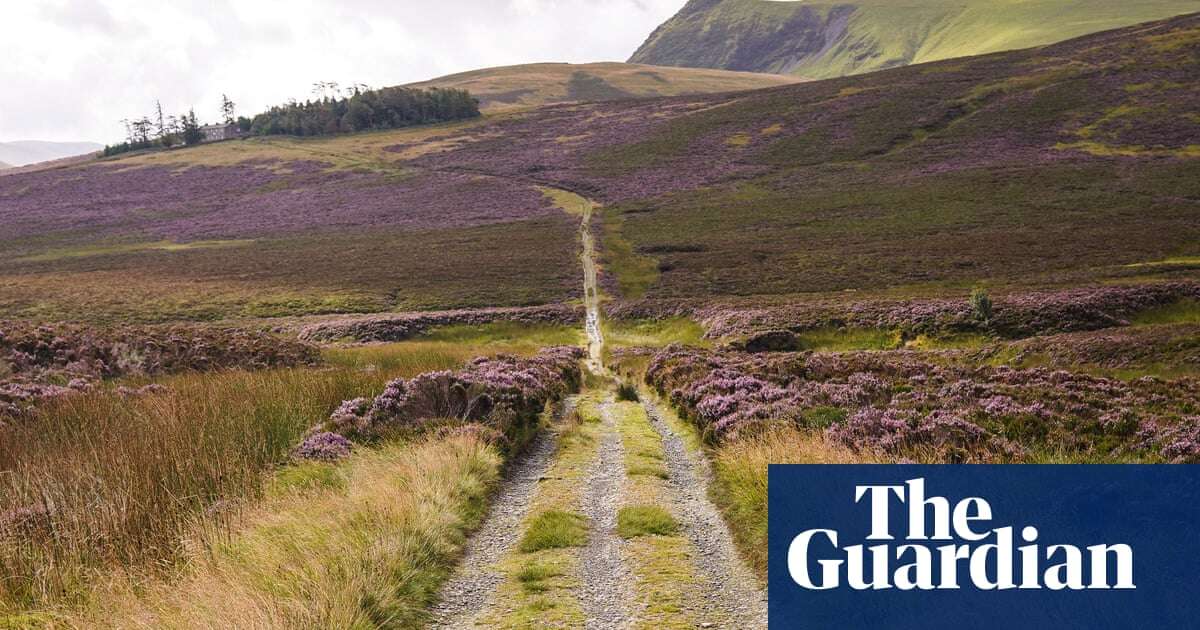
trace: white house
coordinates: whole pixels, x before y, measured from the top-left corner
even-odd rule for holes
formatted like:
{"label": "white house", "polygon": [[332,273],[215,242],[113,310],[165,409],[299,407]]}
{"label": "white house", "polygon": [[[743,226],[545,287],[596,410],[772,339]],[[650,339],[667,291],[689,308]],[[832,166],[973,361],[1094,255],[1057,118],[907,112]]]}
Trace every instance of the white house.
{"label": "white house", "polygon": [[199,128],[204,135],[204,142],[209,142],[233,139],[240,137],[242,134],[239,128],[236,124],[217,124],[213,125],[206,125]]}

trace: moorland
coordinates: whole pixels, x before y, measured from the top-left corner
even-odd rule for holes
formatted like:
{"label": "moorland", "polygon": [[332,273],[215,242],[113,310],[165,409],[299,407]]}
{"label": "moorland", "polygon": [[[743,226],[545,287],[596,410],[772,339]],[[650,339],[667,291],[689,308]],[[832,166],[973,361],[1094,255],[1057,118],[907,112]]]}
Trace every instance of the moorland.
{"label": "moorland", "polygon": [[[1093,34],[1051,45],[753,90],[533,105],[455,123],[319,137],[253,137],[0,176],[0,537],[0,614],[14,627],[582,627],[586,619],[688,628],[761,626],[768,463],[931,462],[1200,462],[1200,87],[1200,15],[1194,14]],[[584,345],[599,349],[603,365],[585,361]],[[599,287],[584,281],[598,262]]]}

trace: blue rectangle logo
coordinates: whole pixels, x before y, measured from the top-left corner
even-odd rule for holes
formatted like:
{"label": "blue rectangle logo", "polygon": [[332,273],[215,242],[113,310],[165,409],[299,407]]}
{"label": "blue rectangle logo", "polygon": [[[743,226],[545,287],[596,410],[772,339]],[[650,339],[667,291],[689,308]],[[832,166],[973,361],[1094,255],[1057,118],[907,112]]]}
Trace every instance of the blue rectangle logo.
{"label": "blue rectangle logo", "polygon": [[771,465],[769,477],[769,599],[770,629],[918,629],[922,630],[1200,628],[1200,469],[1194,466],[1098,465],[927,466],[921,465]]}

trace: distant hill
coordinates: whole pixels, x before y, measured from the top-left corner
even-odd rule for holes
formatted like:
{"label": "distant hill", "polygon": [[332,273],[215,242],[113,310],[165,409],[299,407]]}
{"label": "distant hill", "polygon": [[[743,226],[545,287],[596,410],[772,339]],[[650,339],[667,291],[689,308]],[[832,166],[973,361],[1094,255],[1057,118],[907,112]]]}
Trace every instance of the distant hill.
{"label": "distant hill", "polygon": [[680,300],[835,293],[966,296],[971,288],[1072,287],[1197,276],[1200,250],[1200,14],[1088,36],[1055,45],[742,92],[548,106],[461,123],[318,138],[255,138],[0,177],[0,319],[144,321],[538,305],[580,299],[579,218],[551,202],[576,210],[567,190],[601,203],[594,221],[605,293],[613,298]]}
{"label": "distant hill", "polygon": [[15,142],[0,142],[0,162],[16,167],[63,158],[81,155],[98,151],[104,147],[100,144],[84,142],[13,141]]}
{"label": "distant hill", "polygon": [[1043,45],[1109,29],[1200,11],[1200,0],[906,0],[778,1],[756,0],[690,0],[679,13],[658,28],[632,56],[630,62],[662,65],[792,74],[815,79],[836,77],[925,62]]}
{"label": "distant hill", "polygon": [[467,89],[480,100],[482,109],[492,111],[578,101],[602,101],[632,98],[725,92],[770,87],[797,82],[793,77],[768,74],[689,68],[658,67],[636,64],[614,63],[569,64],[565,63],[539,63],[485,69],[447,76],[409,85],[416,88],[438,87]]}
{"label": "distant hill", "polygon": [[3,162],[0,162],[0,170],[11,168],[11,165],[8,164]]}

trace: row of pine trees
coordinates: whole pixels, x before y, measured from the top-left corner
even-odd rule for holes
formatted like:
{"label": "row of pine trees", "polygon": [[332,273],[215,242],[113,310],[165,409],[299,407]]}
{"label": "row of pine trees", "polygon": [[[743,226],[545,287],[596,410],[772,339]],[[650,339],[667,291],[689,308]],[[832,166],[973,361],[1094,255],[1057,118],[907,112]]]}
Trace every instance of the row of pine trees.
{"label": "row of pine trees", "polygon": [[[480,116],[478,101],[466,90],[433,88],[428,90],[398,87],[372,89],[360,85],[347,89],[340,97],[334,83],[320,83],[313,89],[318,98],[302,102],[292,101],[287,104],[273,107],[251,118],[236,115],[236,105],[226,96],[222,95],[221,118],[226,125],[237,125],[242,133],[253,135],[281,135],[314,136],[372,130],[389,129],[467,119]],[[108,156],[138,150],[198,144],[203,141],[204,135],[194,109],[180,116],[164,116],[161,104],[156,102],[154,115],[123,121],[127,136],[124,142],[104,147],[104,155]]]}

